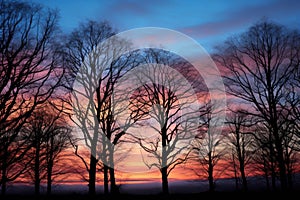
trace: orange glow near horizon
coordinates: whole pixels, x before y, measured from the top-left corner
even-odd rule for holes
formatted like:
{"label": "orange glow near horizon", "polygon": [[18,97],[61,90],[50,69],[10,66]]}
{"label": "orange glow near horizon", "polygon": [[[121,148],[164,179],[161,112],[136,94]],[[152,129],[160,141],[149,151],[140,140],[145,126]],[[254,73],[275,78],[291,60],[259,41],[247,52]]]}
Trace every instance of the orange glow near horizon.
{"label": "orange glow near horizon", "polygon": [[[75,169],[69,173],[62,175],[62,178],[57,179],[57,183],[64,184],[83,184],[87,183],[82,177],[88,178],[88,172],[85,170],[83,162],[74,154],[72,149],[69,149],[64,155],[66,159],[63,161],[63,165],[57,165],[62,166],[69,169]],[[158,168],[145,170],[145,167],[141,167],[145,171],[138,172],[131,172],[121,171],[115,170],[117,184],[131,184],[140,183],[161,182],[161,174]],[[190,162],[188,163],[177,167],[172,171],[168,177],[169,182],[178,181],[203,180],[207,179],[204,173],[201,177],[192,170],[200,170],[197,172],[201,172],[200,168],[200,164],[195,162]],[[98,185],[103,185],[103,172],[97,172],[96,176]],[[28,183],[31,182],[28,177],[20,177],[16,182]],[[87,162],[89,159],[88,152],[82,152],[83,157],[85,157]],[[227,175],[220,177],[221,178],[231,177]],[[82,174],[78,173],[79,169],[82,169]],[[142,165],[139,162],[138,165]],[[137,169],[139,168],[137,165]]]}
{"label": "orange glow near horizon", "polygon": [[[161,174],[158,168],[154,168],[148,169],[143,162],[141,155],[141,151],[143,151],[138,144],[133,144],[136,145],[133,151],[132,156],[123,160],[123,165],[119,171],[116,167],[116,178],[117,184],[127,184],[142,183],[157,182],[161,182]],[[62,156],[66,158],[60,161],[56,167],[62,167],[70,170],[70,172],[56,179],[57,183],[74,184],[84,184],[88,182],[83,178],[88,179],[88,173],[81,159],[74,154],[74,149],[71,147],[63,152]],[[193,180],[197,180],[202,179],[206,176],[200,177],[190,169],[192,168],[195,169],[201,168],[199,163],[189,163],[183,166],[178,166],[170,173],[169,177],[169,182],[176,181]],[[90,154],[88,148],[84,144],[80,144],[78,153],[82,156],[88,163]],[[59,105],[68,111],[72,110],[69,104],[64,104],[59,100],[52,99],[52,103]],[[102,186],[103,182],[103,173],[97,172],[97,184]],[[16,182],[28,183],[32,181],[27,177],[19,177]],[[150,127],[143,127],[140,131],[142,135],[145,134],[149,136]],[[199,95],[198,99],[201,103],[207,101],[207,96],[203,95]],[[130,150],[130,147],[125,146],[127,147],[122,150],[125,151]],[[67,117],[66,122],[71,122]]]}

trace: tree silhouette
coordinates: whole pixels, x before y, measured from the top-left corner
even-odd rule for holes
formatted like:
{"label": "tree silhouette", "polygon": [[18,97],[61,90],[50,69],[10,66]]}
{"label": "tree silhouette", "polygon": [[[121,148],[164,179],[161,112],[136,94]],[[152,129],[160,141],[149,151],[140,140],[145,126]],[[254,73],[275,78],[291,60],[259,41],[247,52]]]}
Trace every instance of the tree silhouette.
{"label": "tree silhouette", "polygon": [[[107,22],[98,23],[93,21],[89,21],[85,24],[82,24],[79,29],[75,30],[71,35],[68,44],[70,64],[76,76],[72,90],[72,103],[74,114],[72,118],[73,122],[79,127],[83,134],[85,143],[90,150],[90,158],[88,170],[89,172],[89,188],[90,194],[95,194],[95,186],[96,166],[99,161],[103,163],[104,181],[104,192],[108,194],[108,180],[110,180],[111,188],[111,193],[117,193],[118,189],[115,179],[114,167],[116,158],[114,158],[116,147],[120,140],[125,134],[129,126],[137,120],[131,116],[125,120],[125,124],[121,127],[116,121],[118,115],[128,108],[119,104],[124,100],[122,99],[113,98],[116,93],[126,93],[126,89],[123,91],[118,91],[115,87],[120,78],[129,70],[134,67],[136,62],[134,54],[130,53],[123,55],[118,55],[128,47],[129,42],[114,37],[109,38],[115,34],[110,26]],[[104,39],[109,39],[104,44]],[[81,160],[87,164],[81,156]],[[78,155],[78,148],[75,153]]]}
{"label": "tree silhouette", "polygon": [[35,109],[47,101],[60,86],[64,71],[60,66],[61,57],[58,51],[60,44],[58,40],[57,23],[57,12],[52,10],[47,10],[37,4],[22,2],[1,0],[0,5],[1,14],[0,21],[1,26],[0,47],[0,53],[1,57],[0,64],[0,134],[1,144],[0,162],[2,193],[6,192],[6,183],[14,180],[26,169],[26,165],[22,168],[18,163],[26,153],[27,150],[18,145],[25,145],[24,141],[20,141],[19,132],[29,116],[33,113]]}
{"label": "tree silhouette", "polygon": [[40,184],[43,179],[46,179],[47,183],[47,194],[51,194],[52,186],[53,181],[55,176],[63,174],[67,172],[67,169],[61,166],[56,166],[58,163],[66,161],[62,153],[63,151],[71,146],[70,139],[72,141],[71,130],[66,120],[66,116],[63,116],[62,110],[58,111],[56,110],[50,105],[45,104],[46,108],[42,108],[35,110],[33,114],[28,118],[28,121],[25,125],[22,130],[22,137],[28,138],[28,145],[30,149],[27,154],[32,164],[28,165],[29,169],[27,172],[30,176],[34,183],[35,187],[35,194],[40,194]]}
{"label": "tree silhouette", "polygon": [[[224,145],[221,143],[224,143],[224,136],[218,132],[215,132],[216,129],[212,129],[211,126],[215,125],[216,127],[218,122],[211,123],[213,112],[217,112],[217,109],[213,108],[215,105],[209,100],[199,114],[200,120],[198,129],[198,133],[193,142],[193,154],[192,159],[201,165],[200,171],[204,171],[204,173],[207,178],[209,185],[209,191],[212,192],[215,190],[215,172],[216,166],[220,160],[224,157],[225,151]],[[200,175],[202,173],[195,172]],[[223,127],[218,127],[221,128]]]}
{"label": "tree silhouette", "polygon": [[247,180],[246,167],[250,164],[251,158],[251,154],[254,152],[252,143],[254,138],[253,139],[252,135],[248,133],[251,132],[252,120],[240,110],[242,112],[232,110],[229,114],[230,115],[227,120],[229,134],[226,137],[232,153],[232,162],[234,166],[235,177],[241,179],[242,187],[243,190],[246,191],[248,190],[248,184]]}
{"label": "tree silhouette", "polygon": [[[174,70],[187,68],[187,64],[179,62],[174,55],[160,50],[152,49],[147,49],[143,55],[147,67],[141,69],[135,73],[136,77],[133,76],[131,80],[135,79],[140,87],[134,89],[132,93],[132,105],[131,110],[135,115],[142,116],[138,124],[142,130],[145,126],[152,128],[148,133],[139,134],[137,133],[131,133],[134,139],[147,154],[143,157],[144,163],[150,168],[155,167],[159,169],[161,173],[162,185],[162,191],[165,195],[169,193],[168,178],[169,175],[175,167],[186,162],[190,151],[190,142],[194,137],[195,132],[197,128],[197,117],[199,110],[197,109],[198,99],[193,96],[192,82],[187,82],[181,73]],[[146,137],[142,134],[152,135],[151,137]],[[165,66],[173,66],[172,70]]]}
{"label": "tree silhouette", "polygon": [[279,170],[280,181],[282,190],[287,190],[287,171],[285,163],[283,142],[284,138],[288,137],[286,132],[280,132],[285,122],[281,120],[280,116],[283,115],[284,110],[279,106],[287,101],[286,96],[288,95],[290,86],[289,82],[293,77],[295,69],[299,68],[299,35],[297,31],[291,31],[280,25],[267,21],[262,21],[250,27],[248,31],[237,37],[233,37],[226,42],[224,46],[220,47],[219,52],[214,57],[217,62],[224,68],[224,78],[228,94],[237,97],[243,102],[251,106],[247,114],[261,118],[265,121],[265,125],[270,134],[272,144],[274,144],[274,154]]}

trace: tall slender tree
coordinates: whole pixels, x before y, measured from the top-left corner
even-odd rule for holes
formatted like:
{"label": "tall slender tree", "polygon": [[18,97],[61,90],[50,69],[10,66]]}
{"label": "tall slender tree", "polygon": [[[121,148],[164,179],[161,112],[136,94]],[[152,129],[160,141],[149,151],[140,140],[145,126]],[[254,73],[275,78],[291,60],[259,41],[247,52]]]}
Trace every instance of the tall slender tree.
{"label": "tall slender tree", "polygon": [[163,194],[168,194],[169,190],[168,177],[175,167],[186,162],[190,151],[190,142],[194,137],[195,132],[197,128],[197,116],[199,111],[195,105],[198,105],[198,100],[194,95],[192,86],[196,86],[191,82],[188,82],[180,72],[174,69],[188,69],[187,63],[182,62],[178,62],[175,56],[170,53],[155,49],[149,49],[144,52],[144,61],[147,67],[143,68],[136,72],[136,77],[133,76],[131,80],[135,79],[140,87],[134,89],[132,100],[132,112],[143,116],[140,120],[142,126],[149,126],[153,135],[152,137],[147,137],[134,133],[131,134],[135,140],[146,153],[143,157],[145,164],[150,168],[155,167],[159,169],[161,174],[162,190]]}
{"label": "tall slender tree", "polygon": [[46,180],[47,184],[47,194],[51,194],[52,184],[53,180],[56,175],[64,173],[63,170],[67,171],[67,169],[57,169],[56,164],[60,162],[64,162],[62,154],[63,150],[64,150],[70,147],[70,140],[72,139],[70,130],[71,130],[66,119],[62,114],[62,111],[55,111],[48,103],[48,108],[42,108],[35,110],[33,114],[28,118],[28,122],[26,124],[22,129],[22,137],[26,137],[29,138],[27,144],[30,149],[27,154],[30,160],[33,160],[29,166],[29,170],[27,171],[34,183],[35,187],[35,194],[40,195],[40,187],[41,181]]}
{"label": "tall slender tree", "polygon": [[242,183],[242,187],[243,191],[248,191],[247,171],[247,167],[251,160],[251,155],[253,152],[252,146],[253,138],[251,134],[248,133],[251,131],[252,122],[247,115],[241,112],[237,111],[231,111],[228,118],[227,122],[229,130],[229,134],[225,136],[228,140],[228,143],[231,147],[232,157],[233,157],[232,161],[236,169],[237,173],[240,177]]}
{"label": "tall slender tree", "polygon": [[[88,170],[89,172],[89,193],[95,195],[96,166],[99,161],[103,163],[104,181],[104,191],[108,194],[108,180],[110,180],[111,189],[111,193],[118,193],[115,176],[115,162],[114,153],[117,145],[130,125],[136,120],[132,115],[125,119],[125,125],[121,126],[117,123],[117,118],[118,114],[127,109],[127,106],[120,106],[121,99],[114,98],[114,95],[120,91],[115,89],[117,83],[124,74],[135,66],[136,61],[134,54],[130,53],[123,55],[119,52],[126,52],[129,42],[116,37],[112,37],[115,33],[107,22],[103,22],[87,21],[87,23],[81,25],[79,29],[75,30],[70,36],[68,44],[68,49],[70,68],[74,69],[74,84],[72,90],[72,103],[74,114],[72,118],[73,122],[78,126],[83,134],[85,144],[90,150],[90,158]],[[125,93],[126,89],[121,92]]]}
{"label": "tall slender tree", "polygon": [[[194,161],[200,165],[200,171],[204,171],[204,174],[208,181],[208,188],[209,192],[214,192],[215,190],[216,169],[217,164],[223,159],[225,153],[224,142],[224,136],[218,132],[213,130],[217,130],[210,127],[213,126],[217,126],[218,122],[211,123],[213,112],[217,112],[217,109],[214,108],[215,105],[210,101],[206,103],[206,104],[199,114],[200,122],[198,130],[198,134],[197,134],[193,143],[193,150],[192,157]],[[202,173],[196,172],[198,175]],[[217,128],[222,128],[221,126]]]}

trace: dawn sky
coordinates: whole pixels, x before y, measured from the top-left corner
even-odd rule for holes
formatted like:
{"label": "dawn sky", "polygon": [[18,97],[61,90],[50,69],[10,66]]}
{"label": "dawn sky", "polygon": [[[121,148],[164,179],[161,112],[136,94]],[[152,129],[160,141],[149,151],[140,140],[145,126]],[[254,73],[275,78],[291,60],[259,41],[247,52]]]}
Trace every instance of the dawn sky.
{"label": "dawn sky", "polygon": [[[40,3],[51,8],[57,8],[60,13],[60,24],[64,32],[68,33],[78,27],[79,23],[88,19],[101,21],[105,20],[110,22],[113,27],[119,32],[129,30],[134,28],[153,27],[158,27],[171,29],[183,33],[197,41],[207,52],[212,52],[215,45],[222,44],[227,37],[244,31],[259,20],[265,18],[269,19],[293,29],[300,29],[300,1],[294,0],[267,0],[263,1],[259,0],[244,1],[232,0],[225,1],[217,0],[206,1],[178,0],[151,0],[147,1],[129,0],[29,0]],[[132,175],[129,173],[131,179],[139,178],[148,169],[141,160],[141,156],[137,156],[126,161],[125,169],[132,165],[136,173]],[[182,178],[178,174],[173,177]],[[135,167],[139,167],[138,171]],[[150,173],[156,173],[155,171]]]}
{"label": "dawn sky", "polygon": [[[219,190],[219,186],[239,191],[248,191],[248,176],[252,188],[258,188],[256,181],[265,184],[268,191],[289,191],[300,188],[300,181],[293,176],[300,174],[300,152],[299,89],[300,0],[143,0],[0,0],[1,18],[1,39],[0,84],[0,146],[0,190],[0,196],[14,184],[33,186],[36,196],[47,190],[50,195],[52,186],[67,184],[87,189],[90,196],[99,191],[114,194],[131,184],[134,192],[148,188],[152,191],[157,185],[162,194],[168,194],[169,182],[175,194],[181,183],[188,194],[192,192],[192,185],[210,191]],[[271,25],[243,38],[248,40],[236,40],[238,44],[223,48],[219,56],[212,60],[215,46],[221,45],[231,36],[238,35],[261,20],[268,20],[299,32],[283,32],[276,26]],[[116,33],[123,32],[117,40],[95,40],[94,25],[76,35],[71,33],[88,20],[100,22],[107,21]],[[48,23],[54,12],[38,12],[29,2],[41,4],[45,8],[57,9],[59,16],[59,25],[63,34],[55,34],[56,24]],[[234,180],[236,184],[229,185],[223,180]],[[148,51],[147,48],[156,48],[163,51]],[[91,37],[86,37],[90,29]],[[52,47],[59,42],[63,44]],[[131,52],[145,48],[141,51]]]}
{"label": "dawn sky", "polygon": [[179,31],[191,37],[197,41],[210,53],[214,45],[219,44],[228,37],[243,31],[257,21],[265,17],[269,19],[292,28],[300,28],[300,1],[294,0],[267,0],[263,1],[259,0],[244,1],[232,0],[227,1],[215,0],[210,1],[176,0],[151,0],[147,1],[127,0],[68,0],[31,0],[43,4],[50,7],[59,9],[61,17],[60,24],[65,32],[71,32],[78,24],[86,19],[99,20],[106,20],[110,22],[112,26],[119,31],[123,31],[134,28],[148,27],[146,26],[167,28]]}

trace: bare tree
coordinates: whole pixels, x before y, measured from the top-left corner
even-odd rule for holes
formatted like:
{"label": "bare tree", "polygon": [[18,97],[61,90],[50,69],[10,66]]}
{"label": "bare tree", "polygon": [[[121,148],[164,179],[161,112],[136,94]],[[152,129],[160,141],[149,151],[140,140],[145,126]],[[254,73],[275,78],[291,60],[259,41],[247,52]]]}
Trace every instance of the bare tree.
{"label": "bare tree", "polygon": [[[160,50],[153,49],[149,49],[143,53],[145,66],[138,69],[131,78],[130,81],[136,81],[136,85],[141,87],[133,87],[131,112],[142,116],[137,125],[144,133],[143,127],[150,127],[149,133],[140,134],[137,132],[132,133],[135,142],[138,142],[140,146],[146,153],[143,157],[144,163],[150,168],[155,167],[159,169],[161,173],[162,187],[162,191],[165,195],[169,193],[168,178],[169,175],[175,167],[186,162],[190,151],[190,142],[194,137],[195,132],[197,128],[197,120],[198,110],[196,105],[198,105],[198,100],[194,95],[192,87],[193,83],[186,80],[182,74],[174,69],[184,69],[188,65],[185,63],[179,63],[174,55]],[[144,134],[153,135],[146,138]]]}
{"label": "bare tree", "polygon": [[[51,106],[45,111],[50,112],[50,118],[48,124],[48,129],[45,133],[45,147],[46,155],[47,189],[47,194],[50,195],[52,191],[52,184],[55,179],[60,176],[67,174],[71,172],[65,164],[70,160],[69,155],[66,151],[70,148],[72,144],[73,138],[71,131],[70,123],[67,117],[64,113],[65,106],[63,101],[61,104],[59,111],[56,106],[55,108]],[[54,100],[57,101],[59,100]]]}
{"label": "bare tree", "polygon": [[[265,123],[261,122],[256,124],[252,135],[255,139],[254,139],[252,144],[254,152],[253,157],[253,169],[256,171],[257,175],[261,175],[261,171],[264,176],[266,181],[267,189],[271,191],[271,187],[275,192],[276,188],[276,183],[278,171],[276,165],[276,160],[275,155],[274,144],[272,139],[272,135],[264,124]],[[270,177],[271,179],[271,185],[270,182]]]}
{"label": "bare tree", "polygon": [[[2,194],[6,192],[6,183],[16,179],[26,168],[26,164],[22,169],[17,162],[21,161],[27,150],[18,145],[26,144],[19,141],[19,133],[26,120],[37,107],[47,101],[59,87],[61,82],[64,71],[59,65],[61,59],[59,54],[57,53],[60,45],[57,41],[57,12],[52,10],[47,10],[38,5],[25,2],[11,1],[1,0],[0,5],[1,14],[0,21],[1,26],[0,47],[0,74],[1,78],[0,83],[0,137],[6,145],[2,147],[3,152],[7,152],[0,156],[1,162],[0,162]],[[7,171],[14,166],[18,166],[18,169]],[[7,155],[15,155],[11,157],[7,157]]]}
{"label": "bare tree", "polygon": [[[89,172],[89,194],[95,194],[96,167],[98,162],[102,162],[104,175],[104,192],[108,194],[108,182],[110,179],[111,193],[117,193],[118,189],[115,178],[115,156],[116,146],[125,134],[130,125],[137,120],[132,115],[126,118],[123,126],[116,122],[118,114],[129,108],[126,106],[120,106],[121,99],[114,98],[114,95],[119,92],[115,88],[118,81],[124,74],[135,66],[135,56],[131,53],[121,55],[128,48],[129,42],[113,37],[115,33],[107,22],[98,23],[93,21],[89,21],[85,24],[83,24],[71,34],[68,45],[70,62],[71,66],[74,70],[76,76],[72,90],[72,104],[74,113],[72,120],[79,128],[83,135],[84,143],[90,150],[90,156],[89,167],[86,165]],[[76,154],[79,156],[77,146],[76,148]],[[80,160],[85,160],[82,156]]]}
{"label": "bare tree", "polygon": [[292,79],[295,68],[299,68],[299,34],[295,31],[291,31],[280,25],[267,21],[262,21],[249,28],[247,32],[237,37],[229,39],[224,46],[219,49],[219,53],[213,57],[223,67],[225,72],[224,78],[228,94],[232,95],[238,98],[242,101],[249,104],[251,108],[247,114],[258,117],[266,121],[265,125],[270,133],[274,147],[274,154],[279,170],[281,187],[282,191],[287,189],[287,173],[285,163],[283,141],[286,136],[285,132],[280,132],[283,124],[279,117],[283,111],[279,105],[283,102],[287,101],[285,97],[289,91],[289,81]]}
{"label": "bare tree", "polygon": [[[215,132],[216,129],[211,129],[210,126],[217,125],[217,121],[216,124],[211,123],[212,117],[212,112],[218,110],[212,107],[215,106],[210,100],[201,111],[199,117],[200,117],[199,132],[196,137],[193,143],[193,160],[194,160],[201,165],[200,171],[204,171],[204,173],[208,180],[209,184],[209,191],[212,192],[215,190],[215,180],[216,172],[215,168],[218,163],[224,156],[225,151],[224,144],[224,136],[219,132]],[[195,172],[199,175],[203,175],[200,172]],[[223,127],[218,127],[221,128]]]}
{"label": "bare tree", "polygon": [[63,117],[62,110],[58,111],[53,108],[52,106],[45,104],[46,108],[42,108],[35,110],[32,114],[28,119],[28,121],[22,129],[23,138],[24,137],[28,138],[28,145],[30,149],[27,153],[30,160],[32,160],[31,165],[29,165],[29,169],[27,172],[33,180],[35,187],[35,193],[40,195],[40,185],[41,181],[45,179],[47,183],[47,194],[51,194],[52,184],[55,176],[61,175],[67,172],[67,168],[60,168],[56,167],[57,164],[64,161],[63,151],[70,147],[70,140],[72,140],[71,134],[71,130],[66,120],[66,116]]}
{"label": "bare tree", "polygon": [[[297,67],[292,78],[291,78],[289,82],[290,86],[288,89],[289,91],[286,95],[286,102],[280,102],[280,106],[283,111],[281,115],[279,116],[281,120],[283,125],[280,131],[286,133],[288,137],[284,138],[283,144],[285,153],[285,161],[287,170],[288,182],[289,188],[292,188],[293,184],[293,176],[296,172],[295,164],[299,161],[299,157],[300,145],[299,141],[300,135],[300,94],[300,74],[299,76],[300,67]],[[300,50],[298,47],[298,54],[300,54]],[[294,60],[299,63],[300,61]]]}
{"label": "bare tree", "polygon": [[[84,65],[85,60],[89,54],[91,54],[93,50],[96,51],[97,46],[103,41],[114,34],[111,27],[106,23],[98,23],[90,21],[85,24],[81,24],[79,28],[72,33],[69,38],[67,44],[69,61],[70,67],[74,73],[74,76],[78,81],[81,77],[81,85],[87,88],[87,91],[91,91],[86,95],[86,99],[94,99],[94,92],[96,91],[91,88],[97,83],[102,80],[101,74],[98,75],[100,80],[97,80],[98,74],[90,74],[78,73],[80,69],[84,72],[83,67],[87,70],[90,66],[88,62],[92,63],[92,60],[88,60],[86,65]],[[89,174],[89,194],[93,195],[95,194],[96,168],[98,160],[96,157],[96,150],[99,132],[98,119],[89,113],[89,109],[94,109],[92,102],[87,102],[88,108],[80,104],[83,100],[78,98],[78,93],[73,93],[74,95],[71,100],[72,106],[78,108],[74,111],[77,116],[71,118],[74,123],[78,126],[84,135],[84,141],[90,150],[89,161],[85,161],[86,158],[79,156],[84,163]],[[75,154],[79,157],[78,146],[75,149]],[[94,56],[95,61],[101,54],[101,52]],[[96,68],[96,62],[91,67]],[[95,131],[89,131],[90,126]],[[107,187],[107,181],[103,184]],[[98,65],[105,64],[107,63],[100,63]],[[102,54],[104,54],[103,50]]]}
{"label": "bare tree", "polygon": [[250,164],[251,158],[252,153],[254,152],[252,147],[253,137],[249,132],[251,132],[252,120],[246,115],[242,112],[236,111],[231,111],[230,115],[227,121],[229,132],[226,136],[229,145],[232,153],[232,160],[235,170],[236,178],[241,178],[242,186],[243,190],[246,191],[248,190],[247,176],[246,171],[246,167]]}
{"label": "bare tree", "polygon": [[[294,116],[290,114],[290,110],[288,105],[287,104],[284,108],[289,112],[286,112],[284,116],[280,116],[283,125],[281,127],[280,132],[285,134],[287,136],[283,138],[284,158],[287,172],[287,179],[288,187],[289,189],[293,189],[293,176],[296,172],[296,166],[298,161],[299,163],[299,138],[297,135],[297,129],[295,125],[295,124],[299,123],[299,119],[294,118]],[[284,112],[281,113],[284,114]]]}
{"label": "bare tree", "polygon": [[[25,139],[21,137],[19,132],[15,133],[13,129],[11,130],[7,129],[4,133],[1,134],[1,148],[0,146],[1,153],[0,151],[1,165],[1,189],[2,195],[5,195],[7,186],[7,183],[11,182],[15,180],[23,174],[27,172],[28,168],[28,166],[31,160],[29,159],[28,158],[27,154],[29,150],[29,148],[25,148],[27,143],[30,142],[25,137]],[[14,138],[12,139],[11,137],[13,134]]]}

